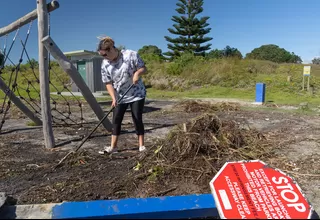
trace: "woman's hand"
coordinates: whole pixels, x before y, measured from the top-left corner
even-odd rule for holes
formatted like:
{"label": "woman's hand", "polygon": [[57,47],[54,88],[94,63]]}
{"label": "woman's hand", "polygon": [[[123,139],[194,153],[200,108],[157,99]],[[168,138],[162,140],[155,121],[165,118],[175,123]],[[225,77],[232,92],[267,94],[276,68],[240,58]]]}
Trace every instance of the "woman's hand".
{"label": "woman's hand", "polygon": [[115,92],[112,84],[110,83],[109,82],[106,86],[106,88],[108,92],[112,99],[112,102],[111,107],[116,107],[117,105],[117,101],[115,97]]}
{"label": "woman's hand", "polygon": [[139,74],[140,73],[136,72],[133,77],[133,84],[137,84],[139,79]]}
{"label": "woman's hand", "polygon": [[112,99],[112,102],[111,107],[116,107],[117,105],[117,101],[114,97],[114,99]]}
{"label": "woman's hand", "polygon": [[146,67],[143,67],[139,69],[134,73],[133,78],[133,84],[137,84],[139,79],[140,75],[144,74],[147,70]]}

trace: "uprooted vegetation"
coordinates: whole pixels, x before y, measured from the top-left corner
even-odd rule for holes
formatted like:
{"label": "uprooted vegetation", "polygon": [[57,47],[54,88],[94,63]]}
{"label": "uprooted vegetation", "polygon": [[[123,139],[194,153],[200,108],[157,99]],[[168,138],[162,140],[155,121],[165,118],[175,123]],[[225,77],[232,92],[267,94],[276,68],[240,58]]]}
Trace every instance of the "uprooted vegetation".
{"label": "uprooted vegetation", "polygon": [[175,105],[175,109],[181,109],[185,112],[189,113],[198,112],[206,112],[210,113],[220,111],[236,111],[240,109],[240,105],[237,103],[224,102],[220,102],[213,104],[206,102],[197,101],[193,100],[184,100],[186,101],[181,101],[181,102]]}
{"label": "uprooted vegetation", "polygon": [[[240,129],[236,122],[221,119],[213,113],[204,113],[199,116],[185,123],[178,125],[170,132],[166,138],[156,143],[152,149],[150,149],[146,155],[138,161],[134,169],[136,171],[128,175],[133,178],[132,182],[139,184],[144,183],[150,189],[162,188],[166,186],[171,189],[172,182],[177,182],[177,180],[188,183],[190,187],[196,186],[196,193],[208,193],[209,189],[208,185],[210,181],[223,165],[226,161],[253,160],[259,159],[266,162],[275,154],[273,146],[264,135],[253,129]],[[180,193],[185,193],[181,190]]]}
{"label": "uprooted vegetation", "polygon": [[[281,165],[280,161],[274,161],[276,148],[273,142],[269,141],[267,136],[256,130],[239,124],[233,120],[221,119],[216,112],[237,111],[241,108],[236,104],[223,102],[214,104],[194,101],[183,101],[174,106],[174,110],[189,113],[198,113],[198,116],[176,126],[169,132],[165,138],[157,141],[149,148],[147,152],[136,158],[127,175],[123,176],[126,180],[124,181],[119,180],[119,187],[126,192],[131,192],[135,196],[158,196],[170,193],[176,194],[193,193],[208,193],[209,189],[208,184],[213,177],[226,162],[230,161],[251,160],[255,160],[259,159],[265,162],[269,162]],[[67,166],[80,164],[84,155],[79,153],[79,159],[76,155],[66,162]],[[189,190],[177,185],[184,182],[188,183]],[[116,158],[120,156],[113,156]]]}
{"label": "uprooted vegetation", "polygon": [[[179,117],[180,121],[167,135],[164,139],[153,142],[145,153],[140,153],[134,150],[119,149],[119,153],[114,155],[99,155],[91,150],[84,148],[71,156],[57,169],[51,170],[67,152],[47,151],[35,144],[14,145],[0,148],[1,154],[6,162],[0,163],[0,180],[0,186],[6,192],[15,192],[13,196],[18,198],[18,204],[71,201],[79,201],[101,199],[112,199],[169,195],[177,195],[210,192],[209,182],[226,161],[253,160],[259,159],[272,165],[285,159],[275,157],[275,144],[269,140],[268,134],[264,134],[232,120],[219,117],[219,113],[240,111],[236,105],[228,103],[211,104],[192,101],[185,101],[174,106],[170,116],[166,114],[160,116],[164,121],[173,117]],[[104,145],[106,141],[104,137],[90,140],[91,144],[95,143],[100,146]],[[6,137],[9,144],[11,139],[20,139],[13,133]],[[126,142],[134,136],[127,134],[121,140]],[[24,139],[29,140],[27,135],[34,136],[30,133],[25,133]],[[190,115],[197,115],[196,117],[186,120]],[[155,116],[146,114],[146,117],[152,118]],[[21,159],[27,157],[27,162]],[[281,166],[274,166],[281,169]]]}

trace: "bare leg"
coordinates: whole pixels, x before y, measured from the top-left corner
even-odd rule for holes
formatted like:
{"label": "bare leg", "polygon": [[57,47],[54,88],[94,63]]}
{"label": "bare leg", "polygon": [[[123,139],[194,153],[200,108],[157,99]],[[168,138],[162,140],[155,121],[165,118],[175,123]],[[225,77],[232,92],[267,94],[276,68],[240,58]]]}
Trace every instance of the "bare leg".
{"label": "bare leg", "polygon": [[117,135],[112,135],[111,140],[111,147],[112,149],[117,147],[118,139],[119,136]]}
{"label": "bare leg", "polygon": [[144,146],[144,135],[138,135],[139,144],[139,148],[141,146]]}
{"label": "bare leg", "polygon": [[117,148],[118,137],[120,136],[117,135],[112,135],[111,138],[111,146],[106,146],[103,150],[99,151],[99,154],[104,154],[106,152],[110,153],[115,152],[117,152],[116,148]]}
{"label": "bare leg", "polygon": [[118,138],[120,134],[121,129],[121,125],[125,112],[127,108],[128,104],[120,104],[114,109],[113,116],[113,130],[111,138],[111,146],[106,146],[103,151],[99,151],[100,154],[104,154],[105,151],[109,153],[114,152],[116,151],[118,140]]}
{"label": "bare leg", "polygon": [[113,130],[111,138],[111,146],[109,147],[109,151],[111,151],[116,150],[119,136],[120,134],[122,121],[127,108],[128,104],[120,104],[114,109],[113,116]]}

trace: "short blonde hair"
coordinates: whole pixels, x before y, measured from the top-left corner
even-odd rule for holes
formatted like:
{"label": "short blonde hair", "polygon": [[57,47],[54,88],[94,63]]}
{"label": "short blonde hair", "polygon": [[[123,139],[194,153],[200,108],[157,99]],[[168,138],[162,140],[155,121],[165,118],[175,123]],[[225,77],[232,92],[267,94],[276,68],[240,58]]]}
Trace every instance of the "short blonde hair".
{"label": "short blonde hair", "polygon": [[104,50],[114,47],[115,42],[114,41],[111,37],[105,36],[107,37],[98,37],[99,41],[98,47],[97,50]]}

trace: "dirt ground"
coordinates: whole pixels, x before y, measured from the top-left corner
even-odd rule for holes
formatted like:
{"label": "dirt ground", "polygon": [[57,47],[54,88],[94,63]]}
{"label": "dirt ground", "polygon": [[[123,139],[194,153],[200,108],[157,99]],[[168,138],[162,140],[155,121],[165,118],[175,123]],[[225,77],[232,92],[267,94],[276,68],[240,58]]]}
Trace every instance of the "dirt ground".
{"label": "dirt ground", "polygon": [[[179,105],[174,101],[149,100],[146,104],[144,115],[147,151],[141,154],[137,149],[137,141],[129,110],[126,114],[123,124],[123,131],[119,141],[119,153],[112,155],[99,155],[97,152],[110,142],[110,134],[101,126],[82,147],[77,154],[73,155],[58,168],[52,169],[68,152],[79,144],[82,137],[90,132],[98,122],[89,108],[85,110],[85,117],[93,122],[81,127],[54,127],[54,133],[57,147],[52,150],[43,148],[43,136],[42,129],[37,127],[27,127],[27,119],[13,115],[5,123],[4,130],[15,130],[0,135],[0,191],[7,193],[11,198],[10,203],[26,204],[104,199],[115,199],[133,197],[143,197],[200,193],[210,193],[209,182],[224,163],[229,160],[250,159],[259,159],[295,178],[305,194],[318,213],[320,212],[320,146],[320,118],[316,116],[305,115],[278,111],[272,108],[265,110],[240,108],[240,104],[229,103],[217,103],[213,100],[205,100],[219,107],[197,108],[196,104],[187,106]],[[212,132],[216,128],[209,121],[223,129],[216,133],[215,140],[224,137],[230,141],[222,145],[215,144],[213,149],[206,132]],[[238,150],[249,143],[257,148],[247,151]],[[109,102],[102,105],[105,111],[109,111]],[[177,124],[180,130],[174,133],[172,129],[177,128]],[[178,146],[189,145],[183,150]],[[202,114],[208,114],[203,118],[199,118]],[[179,131],[184,128],[184,133]]]}

